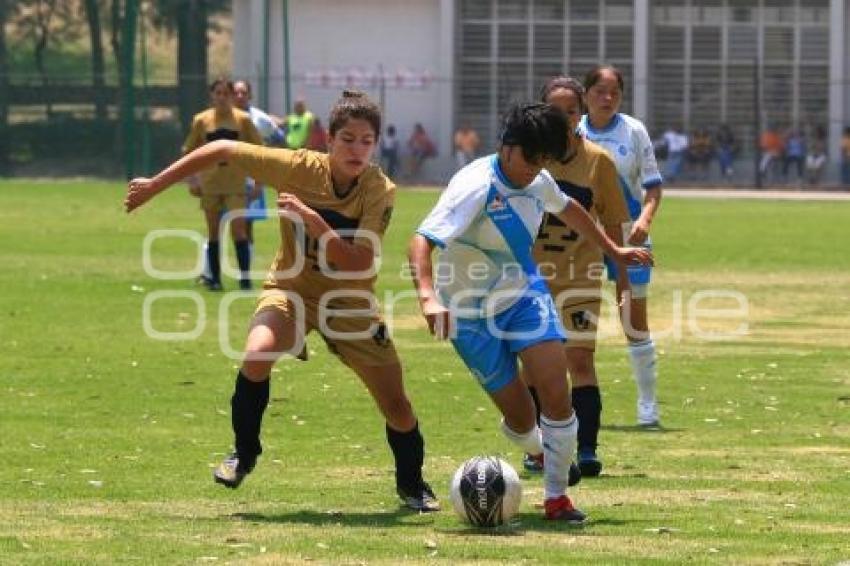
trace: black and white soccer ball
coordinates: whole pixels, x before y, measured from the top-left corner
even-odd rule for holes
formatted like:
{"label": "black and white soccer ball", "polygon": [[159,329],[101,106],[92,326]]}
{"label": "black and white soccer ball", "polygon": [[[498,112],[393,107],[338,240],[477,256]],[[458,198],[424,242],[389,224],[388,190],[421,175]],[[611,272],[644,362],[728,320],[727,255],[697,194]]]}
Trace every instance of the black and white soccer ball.
{"label": "black and white soccer ball", "polygon": [[517,513],[520,505],[522,494],[521,482],[514,468],[502,459],[490,456],[477,456],[468,460],[457,469],[450,486],[450,496],[453,507],[461,518],[478,527],[494,527],[504,523]]}

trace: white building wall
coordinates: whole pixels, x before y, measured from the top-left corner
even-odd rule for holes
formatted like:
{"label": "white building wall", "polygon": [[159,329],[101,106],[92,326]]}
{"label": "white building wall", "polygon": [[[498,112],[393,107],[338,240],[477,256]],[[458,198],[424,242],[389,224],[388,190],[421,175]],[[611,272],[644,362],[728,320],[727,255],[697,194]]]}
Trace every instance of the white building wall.
{"label": "white building wall", "polygon": [[[320,86],[315,79],[307,81],[305,75],[337,70],[344,71],[356,68],[368,72],[377,72],[380,65],[392,75],[404,69],[417,73],[428,72],[434,79],[424,88],[400,88],[389,81],[385,89],[384,123],[395,125],[401,140],[406,142],[416,122],[421,122],[438,145],[440,158],[429,163],[425,172],[440,180],[451,151],[451,122],[453,98],[450,77],[455,45],[445,37],[453,38],[453,0],[289,0],[290,65],[291,77],[290,91],[293,99],[304,98],[308,106],[326,125],[329,110],[344,86]],[[234,0],[234,76],[256,77],[262,68],[263,0]],[[285,99],[285,86],[283,78],[282,0],[270,0],[269,111],[283,116],[291,105]],[[377,101],[382,97],[379,87],[359,86]]]}

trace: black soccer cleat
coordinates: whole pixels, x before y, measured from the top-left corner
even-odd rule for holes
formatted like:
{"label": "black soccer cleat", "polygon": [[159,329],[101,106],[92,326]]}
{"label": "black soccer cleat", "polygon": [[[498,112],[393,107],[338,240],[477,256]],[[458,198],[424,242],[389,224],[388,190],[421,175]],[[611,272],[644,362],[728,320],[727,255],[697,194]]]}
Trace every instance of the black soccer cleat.
{"label": "black soccer cleat", "polygon": [[232,489],[237,488],[248,474],[254,469],[255,461],[248,464],[242,462],[236,452],[234,452],[220,463],[213,472],[215,482]]}
{"label": "black soccer cleat", "polygon": [[429,484],[423,481],[418,488],[412,489],[407,489],[397,486],[397,493],[405,506],[412,510],[422,513],[435,512],[440,510],[440,504]]}
{"label": "black soccer cleat", "polygon": [[580,449],[578,456],[578,467],[582,477],[597,477],[600,475],[602,468],[602,463],[598,458],[594,449]]}

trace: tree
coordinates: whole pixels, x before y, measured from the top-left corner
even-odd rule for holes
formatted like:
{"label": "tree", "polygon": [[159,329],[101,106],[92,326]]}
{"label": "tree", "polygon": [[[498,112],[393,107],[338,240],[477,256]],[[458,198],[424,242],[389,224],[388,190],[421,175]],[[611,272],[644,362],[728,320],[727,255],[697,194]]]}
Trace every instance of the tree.
{"label": "tree", "polygon": [[177,71],[178,77],[178,102],[181,124],[185,131],[191,124],[192,116],[207,104],[207,74],[209,15],[230,10],[231,4],[230,0],[156,0],[154,24],[177,33],[178,41]]}
{"label": "tree", "polygon": [[[15,3],[18,9],[18,16],[13,23],[17,33],[33,43],[33,54],[36,69],[42,85],[47,87],[50,83],[46,64],[46,57],[49,46],[53,43],[60,44],[74,41],[79,37],[80,25],[79,19],[76,15],[77,2],[70,0],[20,0]],[[52,114],[52,107],[48,96],[47,109],[48,116]]]}
{"label": "tree", "polygon": [[100,6],[98,0],[85,0],[85,10],[88,24],[91,52],[92,71],[93,75],[92,82],[95,92],[94,100],[96,117],[100,121],[106,120],[106,101],[104,97],[105,87],[105,67],[101,20],[100,19]]}
{"label": "tree", "polygon": [[9,137],[7,133],[8,123],[8,105],[9,80],[5,30],[7,20],[10,14],[10,9],[8,0],[0,0],[0,174],[6,173],[8,166],[8,141]]}

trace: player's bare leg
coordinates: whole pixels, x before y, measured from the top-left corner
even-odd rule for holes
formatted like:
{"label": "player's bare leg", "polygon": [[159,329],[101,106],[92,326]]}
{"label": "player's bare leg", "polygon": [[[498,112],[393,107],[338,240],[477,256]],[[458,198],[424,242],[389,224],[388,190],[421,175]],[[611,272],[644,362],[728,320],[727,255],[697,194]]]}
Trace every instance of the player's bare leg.
{"label": "player's bare leg", "polygon": [[654,427],[659,426],[659,414],[656,395],[657,373],[656,363],[657,357],[655,345],[651,337],[648,324],[647,301],[646,297],[633,297],[629,302],[628,311],[624,313],[624,325],[628,342],[628,349],[634,377],[638,389],[637,410],[637,418],[639,426]]}
{"label": "player's bare leg", "polygon": [[422,471],[424,463],[424,440],[420,432],[417,419],[404,390],[401,364],[397,363],[383,366],[364,366],[350,363],[347,364],[355,371],[369,391],[386,421],[386,436],[395,460],[396,485],[398,494],[406,506],[417,511],[424,512],[436,511],[441,508],[432,488],[424,481]]}
{"label": "player's bare leg", "polygon": [[[534,345],[519,353],[526,377],[537,393],[541,409],[540,424],[544,455],[544,493],[547,518],[575,522],[583,522],[586,516],[574,507],[566,493],[569,480],[569,469],[576,452],[576,438],[578,423],[573,411],[570,395],[570,385],[567,375],[566,357],[562,342],[555,340]],[[526,388],[525,395],[530,398]]]}
{"label": "player's bare leg", "polygon": [[231,402],[231,415],[235,441],[235,452],[221,463],[214,472],[214,481],[235,489],[253,469],[257,458],[262,452],[260,433],[263,414],[268,404],[270,387],[269,379],[272,366],[282,353],[294,348],[298,332],[297,323],[276,309],[264,309],[254,316],[246,343],[244,360],[237,377]]}

